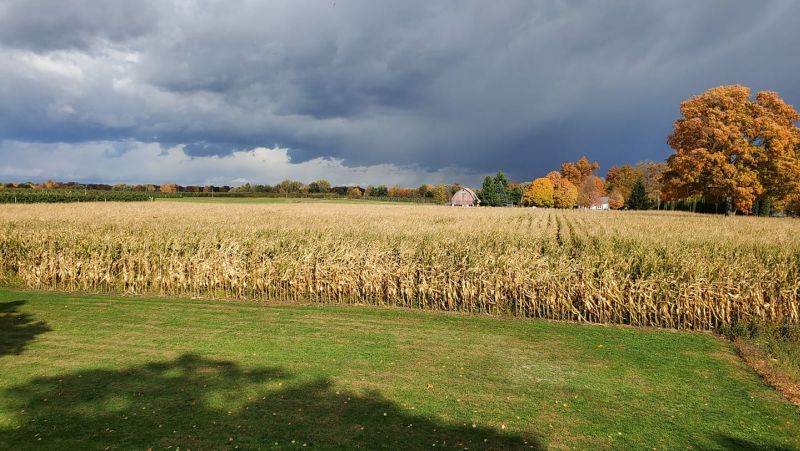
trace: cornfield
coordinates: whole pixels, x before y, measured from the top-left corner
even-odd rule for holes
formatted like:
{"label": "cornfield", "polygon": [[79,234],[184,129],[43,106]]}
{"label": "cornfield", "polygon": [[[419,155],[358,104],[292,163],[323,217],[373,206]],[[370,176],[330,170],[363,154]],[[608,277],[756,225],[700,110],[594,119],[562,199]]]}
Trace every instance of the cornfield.
{"label": "cornfield", "polygon": [[663,212],[603,212],[578,210],[455,208],[415,205],[351,205],[317,204],[250,205],[160,202],[41,205],[7,205],[0,207],[0,280],[2,284],[51,289],[245,299],[396,306],[415,309],[513,315],[525,317],[685,329],[714,329],[748,319],[798,323],[800,313],[800,221],[791,219],[738,217],[734,218]]}

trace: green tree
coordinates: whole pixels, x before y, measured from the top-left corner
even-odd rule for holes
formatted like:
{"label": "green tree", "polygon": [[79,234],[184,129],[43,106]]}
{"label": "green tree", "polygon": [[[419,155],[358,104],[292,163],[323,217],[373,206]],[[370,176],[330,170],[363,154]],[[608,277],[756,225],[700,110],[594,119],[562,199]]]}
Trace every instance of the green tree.
{"label": "green tree", "polygon": [[521,184],[518,184],[511,188],[508,192],[510,202],[515,205],[522,205],[522,199],[524,192],[523,188]]}
{"label": "green tree", "polygon": [[498,171],[494,179],[494,184],[497,191],[498,203],[499,206],[504,206],[511,202],[510,195],[508,187],[509,181],[505,175],[502,171]]}
{"label": "green tree", "polygon": [[417,190],[419,196],[422,197],[427,197],[429,198],[433,196],[432,190],[432,186],[429,184],[422,184]]}
{"label": "green tree", "polygon": [[370,187],[367,193],[368,196],[375,197],[387,197],[388,195],[388,188],[384,185],[377,185],[379,186]]}
{"label": "green tree", "polygon": [[435,203],[445,205],[443,204],[447,204],[450,199],[447,188],[444,185],[440,184],[433,187],[432,192],[432,196]]}
{"label": "green tree", "polygon": [[487,206],[495,206],[499,205],[500,201],[498,195],[498,191],[495,183],[495,179],[490,176],[485,176],[482,187],[479,196],[482,205]]}
{"label": "green tree", "polygon": [[298,181],[286,180],[282,180],[276,187],[277,192],[282,193],[291,193],[293,194],[300,193],[304,190],[305,186],[302,182]]}
{"label": "green tree", "polygon": [[631,193],[626,203],[626,208],[633,210],[645,210],[651,208],[651,202],[647,195],[644,183],[640,177],[634,184],[632,188]]}
{"label": "green tree", "polygon": [[330,182],[324,179],[320,179],[309,184],[309,193],[326,193],[330,192],[331,186]]}

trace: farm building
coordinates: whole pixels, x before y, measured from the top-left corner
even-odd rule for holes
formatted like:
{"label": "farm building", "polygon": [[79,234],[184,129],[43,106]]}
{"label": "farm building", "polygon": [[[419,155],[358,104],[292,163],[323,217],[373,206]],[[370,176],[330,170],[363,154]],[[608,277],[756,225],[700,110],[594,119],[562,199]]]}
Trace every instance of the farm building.
{"label": "farm building", "polygon": [[460,206],[464,207],[477,206],[481,203],[478,197],[475,192],[468,188],[462,188],[455,193],[451,199],[450,206]]}
{"label": "farm building", "polygon": [[591,203],[590,209],[595,210],[606,210],[610,209],[609,201],[609,197],[601,197]]}

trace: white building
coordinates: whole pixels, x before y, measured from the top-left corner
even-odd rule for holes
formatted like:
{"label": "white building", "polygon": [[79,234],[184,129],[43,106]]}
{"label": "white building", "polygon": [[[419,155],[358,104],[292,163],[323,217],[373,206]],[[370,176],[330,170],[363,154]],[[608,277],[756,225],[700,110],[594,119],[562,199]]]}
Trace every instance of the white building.
{"label": "white building", "polygon": [[600,197],[595,201],[591,204],[590,209],[595,210],[609,210],[610,208],[609,201],[609,197]]}

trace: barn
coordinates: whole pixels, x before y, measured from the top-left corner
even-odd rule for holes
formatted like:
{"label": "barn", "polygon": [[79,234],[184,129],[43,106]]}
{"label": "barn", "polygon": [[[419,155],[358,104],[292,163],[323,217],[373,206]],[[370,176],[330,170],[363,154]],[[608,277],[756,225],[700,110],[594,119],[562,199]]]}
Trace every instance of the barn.
{"label": "barn", "polygon": [[475,192],[468,188],[462,188],[454,194],[449,205],[454,206],[460,206],[464,207],[477,206],[481,203],[478,197]]}

